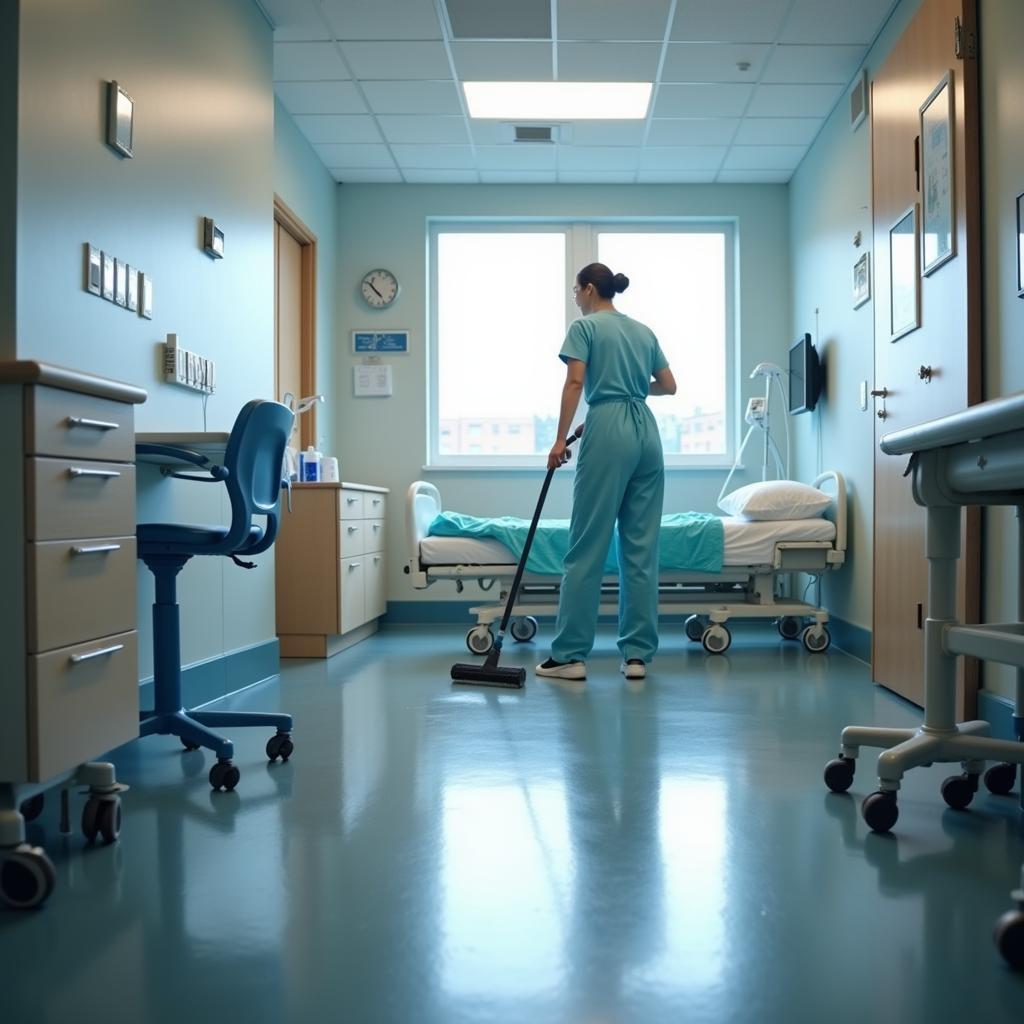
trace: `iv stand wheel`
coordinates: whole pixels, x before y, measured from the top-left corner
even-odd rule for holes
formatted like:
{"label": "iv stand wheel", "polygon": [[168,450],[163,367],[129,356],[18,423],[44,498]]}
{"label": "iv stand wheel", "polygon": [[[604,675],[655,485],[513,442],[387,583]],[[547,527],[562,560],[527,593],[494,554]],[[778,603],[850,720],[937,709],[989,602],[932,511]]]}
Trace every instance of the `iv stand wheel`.
{"label": "iv stand wheel", "polygon": [[24,843],[0,854],[0,901],[15,909],[32,909],[42,905],[52,893],[56,885],[56,872],[53,864],[42,849]]}
{"label": "iv stand wheel", "polygon": [[978,788],[978,776],[965,773],[960,775],[950,776],[943,781],[940,792],[948,806],[957,810],[964,810],[970,805]]}
{"label": "iv stand wheel", "polygon": [[882,791],[876,791],[865,798],[862,804],[862,815],[866,823],[874,832],[883,833],[889,832],[895,824],[898,818],[898,807],[895,793]]}
{"label": "iv stand wheel", "polygon": [[491,650],[494,644],[494,635],[489,626],[476,626],[469,630],[466,637],[466,645],[471,654],[484,655]]}
{"label": "iv stand wheel", "polygon": [[827,788],[834,793],[844,793],[849,790],[854,780],[855,770],[855,761],[841,756],[826,763],[823,775]]}
{"label": "iv stand wheel", "polygon": [[1017,765],[1009,763],[1000,763],[987,769],[983,776],[985,785],[991,794],[998,795],[1007,795],[1011,792],[1016,781],[1017,771]]}
{"label": "iv stand wheel", "polygon": [[779,633],[783,639],[790,640],[796,640],[800,638],[801,630],[801,625],[800,620],[792,616],[784,616],[778,620],[777,627]]}
{"label": "iv stand wheel", "polygon": [[538,630],[538,624],[536,619],[531,616],[524,616],[513,619],[510,628],[510,632],[514,640],[518,642],[527,642],[533,639]]}
{"label": "iv stand wheel", "polygon": [[684,622],[684,632],[688,639],[694,642],[700,642],[708,625],[707,621],[699,615],[693,614],[686,618]]}

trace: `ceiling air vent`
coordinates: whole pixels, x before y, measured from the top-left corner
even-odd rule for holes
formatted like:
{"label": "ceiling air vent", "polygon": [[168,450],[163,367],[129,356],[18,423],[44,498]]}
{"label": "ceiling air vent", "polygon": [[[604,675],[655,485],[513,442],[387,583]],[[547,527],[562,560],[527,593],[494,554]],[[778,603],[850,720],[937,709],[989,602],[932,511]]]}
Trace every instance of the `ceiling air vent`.
{"label": "ceiling air vent", "polygon": [[515,125],[513,141],[517,143],[551,143],[555,141],[553,126],[525,125]]}

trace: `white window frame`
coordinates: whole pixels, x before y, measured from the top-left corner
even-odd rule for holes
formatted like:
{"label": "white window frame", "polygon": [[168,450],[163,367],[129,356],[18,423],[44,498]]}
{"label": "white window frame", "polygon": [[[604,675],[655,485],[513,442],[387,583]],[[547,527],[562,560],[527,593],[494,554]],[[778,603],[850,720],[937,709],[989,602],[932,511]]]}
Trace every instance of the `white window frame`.
{"label": "white window frame", "polygon": [[[733,466],[737,434],[736,412],[740,385],[737,374],[738,323],[737,234],[735,218],[722,217],[650,218],[588,218],[584,220],[557,218],[443,218],[428,218],[428,272],[427,361],[428,365],[427,432],[428,445],[426,471],[467,471],[536,470],[545,469],[545,456],[440,455],[440,422],[438,414],[438,270],[437,245],[439,233],[564,232],[566,236],[566,328],[579,315],[571,293],[571,283],[578,268],[597,258],[597,234],[613,231],[624,232],[707,233],[710,229],[724,235],[725,315],[725,452],[713,454],[665,454],[666,471],[719,469]],[[552,339],[553,359],[564,339]],[[685,367],[674,366],[677,378],[685,374]],[[581,399],[579,419],[586,414],[586,403]],[[560,372],[553,362],[552,373]]]}

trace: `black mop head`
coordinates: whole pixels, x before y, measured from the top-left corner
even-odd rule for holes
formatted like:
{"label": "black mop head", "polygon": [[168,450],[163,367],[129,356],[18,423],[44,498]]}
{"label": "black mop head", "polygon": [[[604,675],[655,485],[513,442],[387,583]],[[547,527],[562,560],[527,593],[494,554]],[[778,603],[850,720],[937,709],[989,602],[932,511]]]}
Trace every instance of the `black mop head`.
{"label": "black mop head", "polygon": [[474,685],[482,685],[509,688],[524,688],[527,671],[523,668],[508,668],[485,665],[467,664],[456,664],[452,666],[451,677],[453,682]]}

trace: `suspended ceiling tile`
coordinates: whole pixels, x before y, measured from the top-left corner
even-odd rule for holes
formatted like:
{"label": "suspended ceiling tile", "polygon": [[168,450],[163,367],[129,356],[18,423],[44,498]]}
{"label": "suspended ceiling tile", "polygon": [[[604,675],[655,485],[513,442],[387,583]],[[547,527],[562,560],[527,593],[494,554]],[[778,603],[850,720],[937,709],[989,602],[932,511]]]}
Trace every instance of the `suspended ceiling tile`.
{"label": "suspended ceiling tile", "polygon": [[392,168],[331,168],[330,172],[339,183],[400,183],[402,179],[398,170]]}
{"label": "suspended ceiling tile", "polygon": [[797,0],[780,39],[784,43],[832,43],[868,45],[872,42],[895,4],[896,0]]}
{"label": "suspended ceiling tile", "polygon": [[267,11],[274,23],[274,42],[287,41],[331,40],[330,33],[313,5],[308,3],[297,3],[293,0],[261,0],[262,5]]}
{"label": "suspended ceiling tile", "polygon": [[551,15],[550,0],[466,0],[445,0],[453,39],[551,39]]}
{"label": "suspended ceiling tile", "polygon": [[637,175],[637,183],[648,184],[697,184],[710,183],[715,180],[715,171],[711,170],[705,171],[677,171],[666,169],[645,170],[641,169]]}
{"label": "suspended ceiling tile", "polygon": [[528,170],[506,171],[495,171],[481,170],[480,175],[482,182],[488,184],[538,184],[555,182],[557,177],[556,173],[552,171],[536,171]]}
{"label": "suspended ceiling tile", "polygon": [[438,80],[451,79],[451,70],[444,46],[439,42],[424,41],[402,42],[358,42],[342,42],[342,49],[355,77],[361,80]]}
{"label": "suspended ceiling tile", "polygon": [[575,145],[594,146],[638,146],[642,145],[645,128],[645,121],[593,121],[587,120],[573,123],[568,129],[571,134],[570,142]]}
{"label": "suspended ceiling tile", "polygon": [[472,147],[468,145],[396,145],[391,148],[395,159],[402,169],[411,168],[471,169],[475,167]]}
{"label": "suspended ceiling tile", "polygon": [[727,150],[724,146],[673,146],[669,147],[647,147],[641,152],[640,169],[649,170],[661,169],[702,171],[718,169]]}
{"label": "suspended ceiling tile", "polygon": [[403,175],[407,183],[416,184],[443,184],[476,183],[480,180],[476,170],[413,168],[403,168]]}
{"label": "suspended ceiling tile", "polygon": [[501,170],[505,171],[522,170],[553,171],[556,166],[556,146],[549,144],[528,144],[512,144],[501,146],[481,146],[477,147],[478,165],[482,170]]}
{"label": "suspended ceiling tile", "polygon": [[606,171],[560,170],[558,177],[559,183],[574,184],[633,184],[635,180],[635,171]]}
{"label": "suspended ceiling tile", "polygon": [[323,0],[324,12],[337,38],[345,40],[397,40],[441,39],[441,30],[433,0]]}
{"label": "suspended ceiling tile", "polygon": [[461,81],[550,81],[553,77],[552,47],[550,43],[516,42],[456,42],[451,45],[457,75]]}
{"label": "suspended ceiling tile", "polygon": [[403,81],[366,81],[362,86],[373,113],[381,114],[461,114],[462,110],[454,81],[442,81],[407,82]]}
{"label": "suspended ceiling tile", "polygon": [[647,138],[647,146],[712,145],[729,145],[732,141],[740,121],[735,118],[674,118],[670,119],[656,118],[651,121],[650,131]]}
{"label": "suspended ceiling tile", "polygon": [[862,60],[865,52],[864,46],[845,46],[781,45],[775,48],[769,59],[762,81],[770,83],[827,83],[847,85]]}
{"label": "suspended ceiling tile", "polygon": [[275,42],[273,48],[273,73],[275,82],[290,81],[317,81],[346,80],[350,77],[333,42]]}
{"label": "suspended ceiling tile", "polygon": [[295,82],[293,83],[276,83],[274,89],[276,94],[286,108],[293,115],[310,114],[357,114],[366,113],[366,108],[353,82]]}
{"label": "suspended ceiling tile", "polygon": [[467,144],[469,140],[465,119],[460,116],[398,115],[380,115],[378,119],[381,130],[388,142],[399,144]]}
{"label": "suspended ceiling tile", "polygon": [[630,147],[590,147],[558,146],[558,170],[608,170],[631,171],[636,169],[638,158],[638,151]]}
{"label": "suspended ceiling tile", "polygon": [[794,170],[806,152],[806,146],[750,146],[734,145],[730,150],[722,166],[727,170],[747,170],[751,169],[772,170]]}
{"label": "suspended ceiling tile", "polygon": [[631,81],[654,82],[661,50],[660,44],[640,42],[623,43],[558,43],[558,76],[560,81]]}
{"label": "suspended ceiling tile", "polygon": [[[791,0],[688,0],[679,0],[671,35],[672,40],[696,41],[770,43],[776,40]],[[859,0],[846,0],[852,4]]]}
{"label": "suspended ceiling tile", "polygon": [[796,145],[807,146],[814,140],[824,122],[824,118],[753,118],[747,117],[741,123],[734,141],[737,145]]}
{"label": "suspended ceiling tile", "polygon": [[749,184],[783,184],[789,181],[792,175],[791,171],[765,169],[767,170],[724,170],[719,173],[716,180],[720,183]]}
{"label": "suspended ceiling tile", "polygon": [[783,85],[767,84],[758,87],[747,112],[748,117],[824,117],[829,114],[843,90],[843,86],[831,85]]}
{"label": "suspended ceiling tile", "polygon": [[[769,50],[769,46],[762,44],[723,44],[674,42],[669,44],[660,81],[665,82],[716,83],[728,82],[753,83],[757,81]],[[750,65],[747,70],[741,70],[736,66],[742,62]]]}
{"label": "suspended ceiling tile", "polygon": [[313,146],[327,167],[370,168],[381,168],[394,165],[387,147],[382,144],[325,144]]}
{"label": "suspended ceiling tile", "polygon": [[558,0],[557,13],[557,30],[559,38],[565,40],[647,40],[661,42],[665,34],[671,0],[578,0]]}
{"label": "suspended ceiling tile", "polygon": [[753,86],[736,84],[669,84],[658,87],[654,110],[654,117],[737,117],[742,115],[753,90]]}
{"label": "suspended ceiling tile", "polygon": [[382,140],[373,118],[367,115],[296,115],[293,120],[311,144],[357,144],[380,143]]}

